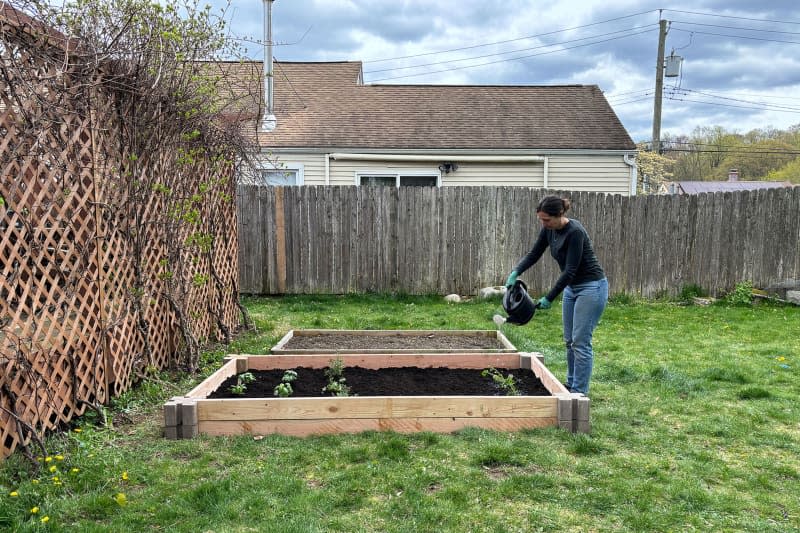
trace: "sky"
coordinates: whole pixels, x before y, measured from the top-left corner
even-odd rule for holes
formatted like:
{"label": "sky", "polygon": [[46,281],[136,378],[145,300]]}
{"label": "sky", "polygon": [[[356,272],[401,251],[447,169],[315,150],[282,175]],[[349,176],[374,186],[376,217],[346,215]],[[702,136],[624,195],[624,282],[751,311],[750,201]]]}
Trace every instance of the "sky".
{"label": "sky", "polygon": [[[480,0],[275,0],[272,11],[274,58],[279,61],[362,61],[365,84],[512,85],[598,85],[635,142],[651,140],[660,19],[669,21],[664,54],[683,57],[678,75],[664,78],[661,127],[662,136],[690,135],[698,128],[719,126],[743,134],[755,129],[787,129],[800,123],[800,0],[689,0],[671,5],[638,0],[505,0],[497,3]],[[263,60],[264,1],[260,0],[231,0],[226,9],[224,0],[211,1],[252,59]]]}

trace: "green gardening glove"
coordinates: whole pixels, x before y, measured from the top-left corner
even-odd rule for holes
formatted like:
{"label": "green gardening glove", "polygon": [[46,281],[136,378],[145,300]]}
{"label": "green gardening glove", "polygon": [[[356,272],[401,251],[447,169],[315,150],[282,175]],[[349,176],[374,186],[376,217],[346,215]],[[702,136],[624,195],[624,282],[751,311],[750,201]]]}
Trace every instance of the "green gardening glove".
{"label": "green gardening glove", "polygon": [[517,270],[516,272],[515,270],[511,272],[506,281],[505,285],[508,289],[509,288],[514,285],[515,282],[518,276]]}
{"label": "green gardening glove", "polygon": [[537,304],[538,308],[543,309],[550,309],[551,307],[551,303],[546,297],[542,297],[538,300]]}

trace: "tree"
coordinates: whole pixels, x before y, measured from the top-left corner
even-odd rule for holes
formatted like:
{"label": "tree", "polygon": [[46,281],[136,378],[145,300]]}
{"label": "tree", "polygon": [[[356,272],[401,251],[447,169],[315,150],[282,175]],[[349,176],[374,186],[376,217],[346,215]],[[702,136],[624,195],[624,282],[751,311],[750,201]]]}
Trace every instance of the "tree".
{"label": "tree", "polygon": [[788,163],[779,169],[773,170],[767,174],[766,179],[770,181],[786,181],[795,184],[800,184],[800,157],[798,157]]}
{"label": "tree", "polygon": [[655,152],[646,150],[647,143],[640,143],[636,146],[639,150],[637,157],[638,178],[637,189],[637,193],[657,193],[662,185],[671,179],[673,175],[671,171],[674,161],[669,158]]}

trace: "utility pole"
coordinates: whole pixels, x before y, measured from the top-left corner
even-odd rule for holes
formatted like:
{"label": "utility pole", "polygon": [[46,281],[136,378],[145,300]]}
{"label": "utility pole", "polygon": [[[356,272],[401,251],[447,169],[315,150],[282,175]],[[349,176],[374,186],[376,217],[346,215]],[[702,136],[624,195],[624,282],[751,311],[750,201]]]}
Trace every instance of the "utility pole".
{"label": "utility pole", "polygon": [[661,123],[662,98],[664,74],[664,62],[665,44],[667,31],[668,21],[661,18],[659,33],[658,54],[656,66],[656,77],[654,107],[653,119],[651,148],[654,153],[660,153],[661,149],[660,137]]}

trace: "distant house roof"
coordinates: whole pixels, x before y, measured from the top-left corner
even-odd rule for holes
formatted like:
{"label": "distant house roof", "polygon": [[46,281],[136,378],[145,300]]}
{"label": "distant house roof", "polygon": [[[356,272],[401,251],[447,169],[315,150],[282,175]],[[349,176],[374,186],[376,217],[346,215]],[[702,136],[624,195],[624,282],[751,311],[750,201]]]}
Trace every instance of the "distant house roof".
{"label": "distant house roof", "polygon": [[682,194],[692,194],[749,190],[767,189],[776,188],[791,187],[794,185],[789,182],[761,181],[677,181],[678,189],[677,193]]}
{"label": "distant house roof", "polygon": [[[278,126],[272,133],[258,133],[260,145],[277,148],[300,147],[322,147],[384,149],[440,149],[637,150],[634,143],[597,85],[521,86],[366,85],[362,83],[362,67],[360,62],[275,62],[274,67],[274,111]],[[255,62],[236,66],[246,72],[261,71]]]}

